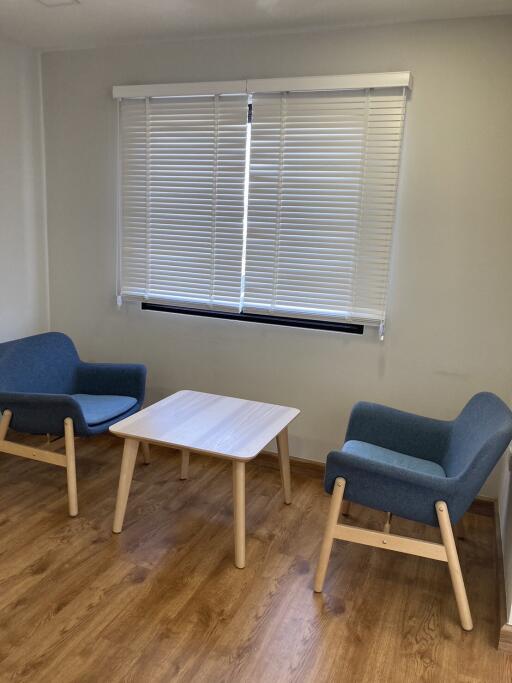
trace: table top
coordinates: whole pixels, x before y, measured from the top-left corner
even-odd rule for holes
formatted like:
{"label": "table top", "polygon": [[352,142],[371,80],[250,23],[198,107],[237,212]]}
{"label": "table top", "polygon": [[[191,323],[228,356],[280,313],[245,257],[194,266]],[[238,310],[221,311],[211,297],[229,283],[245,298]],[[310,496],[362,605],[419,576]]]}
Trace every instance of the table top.
{"label": "table top", "polygon": [[300,413],[299,409],[288,407],[187,390],[176,393],[111,426],[110,431],[117,436],[150,442],[167,446],[198,451],[232,459],[249,460],[257,456],[266,445]]}

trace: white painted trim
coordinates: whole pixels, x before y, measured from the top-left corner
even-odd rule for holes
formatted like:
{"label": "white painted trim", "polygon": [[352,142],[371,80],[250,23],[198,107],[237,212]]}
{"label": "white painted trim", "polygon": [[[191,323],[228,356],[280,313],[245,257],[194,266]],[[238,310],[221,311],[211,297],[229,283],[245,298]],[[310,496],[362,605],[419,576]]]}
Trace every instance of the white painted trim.
{"label": "white painted trim", "polygon": [[244,94],[246,91],[246,80],[238,81],[222,81],[190,83],[162,84],[139,85],[125,86],[113,86],[113,99],[130,98],[159,97],[182,96],[229,94]]}
{"label": "white painted trim", "polygon": [[46,330],[51,331],[50,278],[49,237],[48,222],[47,187],[47,171],[45,122],[44,99],[43,85],[42,50],[36,51],[38,72],[38,96],[39,118],[40,150],[41,158],[40,162],[41,194],[41,204],[42,212],[41,219],[43,231],[43,249],[44,271],[45,307]]}
{"label": "white painted trim", "polygon": [[121,259],[122,237],[122,190],[121,147],[120,100],[117,100],[115,104],[115,153],[115,217],[116,235],[115,239],[116,255],[116,282],[115,287],[116,303],[118,307],[122,305],[122,284]]}
{"label": "white painted trim", "polygon": [[236,81],[225,81],[190,83],[113,86],[113,99],[130,98],[183,96],[251,93],[264,92],[339,90],[352,90],[372,88],[404,87],[412,89],[412,73],[408,72],[398,72],[344,75],[258,79],[252,79]]}
{"label": "white painted trim", "polygon": [[500,523],[500,532],[502,544],[505,591],[507,625],[512,626],[512,511],[512,476],[511,472],[512,464],[511,444],[506,450],[497,467],[500,484],[497,501],[498,511],[498,515]]}
{"label": "white painted trim", "polygon": [[412,76],[410,72],[392,72],[390,73],[381,73],[327,76],[256,79],[248,79],[247,84],[247,92],[275,92],[337,90],[353,90],[380,87],[406,87],[412,89]]}

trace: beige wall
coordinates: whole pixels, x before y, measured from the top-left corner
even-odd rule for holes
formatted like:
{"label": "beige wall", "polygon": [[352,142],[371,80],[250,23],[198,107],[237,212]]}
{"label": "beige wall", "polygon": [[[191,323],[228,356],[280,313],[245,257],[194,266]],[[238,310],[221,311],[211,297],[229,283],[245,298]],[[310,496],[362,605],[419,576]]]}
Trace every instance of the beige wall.
{"label": "beige wall", "polygon": [[0,41],[0,342],[10,339],[42,331],[48,329],[48,298],[42,142],[42,120],[40,66],[39,55],[34,51]]}
{"label": "beige wall", "polygon": [[[329,449],[341,443],[351,405],[359,399],[368,399],[443,418],[452,418],[472,394],[486,388],[508,398],[512,385],[512,365],[510,361],[512,269],[512,199],[510,166],[512,157],[512,20],[500,18],[412,24],[322,33],[198,40],[46,54],[43,58],[47,159],[48,207],[52,328],[72,334],[86,359],[143,361],[149,367],[149,396],[153,399],[185,387],[298,406],[304,412],[292,427],[292,454],[322,461]],[[124,84],[366,72],[412,70],[415,82],[408,108],[386,340],[380,344],[372,330],[365,337],[140,311],[136,305],[115,308],[114,104],[110,93],[113,84]],[[486,492],[497,493],[496,482]]]}

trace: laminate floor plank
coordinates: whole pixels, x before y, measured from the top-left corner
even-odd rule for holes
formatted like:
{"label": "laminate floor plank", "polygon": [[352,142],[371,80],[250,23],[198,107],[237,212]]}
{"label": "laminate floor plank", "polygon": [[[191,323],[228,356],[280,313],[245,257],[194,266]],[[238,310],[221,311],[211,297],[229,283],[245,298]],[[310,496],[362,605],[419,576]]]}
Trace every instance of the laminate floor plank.
{"label": "laminate floor plank", "polygon": [[[65,473],[59,468],[10,456],[0,457],[0,681],[40,683],[190,683],[346,683],[442,683],[511,682],[512,659],[497,651],[494,518],[467,513],[465,539],[457,542],[476,628],[469,634],[460,628],[447,566],[433,561],[335,541],[323,595],[313,594],[312,583],[329,502],[318,475],[292,467],[292,505],[284,506],[279,471],[265,458],[247,463],[247,567],[241,571],[233,565],[232,476],[230,462],[192,455],[189,480],[179,481],[180,453],[154,446],[149,467],[137,460],[123,532],[114,536],[111,531],[122,449],[120,440],[105,436],[77,442],[79,517],[68,518]],[[384,514],[353,505],[347,523],[382,529]],[[398,519],[393,521],[392,531],[438,541],[439,531]]]}

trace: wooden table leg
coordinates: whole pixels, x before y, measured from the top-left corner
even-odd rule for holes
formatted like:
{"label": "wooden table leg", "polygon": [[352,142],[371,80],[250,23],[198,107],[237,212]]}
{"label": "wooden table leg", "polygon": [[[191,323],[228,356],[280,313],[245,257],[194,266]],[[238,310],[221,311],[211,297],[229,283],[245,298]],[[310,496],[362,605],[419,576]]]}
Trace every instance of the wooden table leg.
{"label": "wooden table leg", "polygon": [[245,462],[237,460],[233,460],[233,490],[234,512],[234,529],[235,551],[235,564],[237,568],[245,568]]}
{"label": "wooden table leg", "polygon": [[137,454],[139,446],[139,441],[132,439],[125,439],[117,497],[113,527],[113,533],[121,533],[127,504],[127,502],[131,483]]}
{"label": "wooden table leg", "polygon": [[182,449],[181,461],[181,465],[180,480],[184,480],[188,479],[189,464],[190,452],[188,449]]}
{"label": "wooden table leg", "polygon": [[284,500],[285,504],[291,504],[291,481],[289,457],[288,436],[288,429],[285,427],[277,436],[277,442],[281,475],[282,482],[284,493]]}

